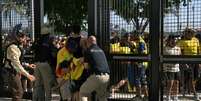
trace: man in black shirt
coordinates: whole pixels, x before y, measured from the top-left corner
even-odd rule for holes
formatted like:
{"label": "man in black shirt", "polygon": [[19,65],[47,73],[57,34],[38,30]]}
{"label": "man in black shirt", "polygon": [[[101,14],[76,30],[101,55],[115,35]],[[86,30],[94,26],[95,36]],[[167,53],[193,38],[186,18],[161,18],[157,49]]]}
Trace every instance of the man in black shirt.
{"label": "man in black shirt", "polygon": [[33,101],[51,101],[52,95],[51,97],[52,92],[51,89],[54,85],[56,82],[56,81],[55,77],[53,73],[53,69],[52,68],[57,66],[53,66],[54,59],[53,52],[52,54],[53,50],[52,43],[50,39],[50,30],[47,26],[43,26],[41,30],[41,36],[34,48],[35,57],[36,67],[37,67],[34,71],[34,75],[35,75],[37,79],[36,80],[34,83],[33,97]]}
{"label": "man in black shirt", "polygon": [[90,36],[87,43],[88,48],[85,55],[84,56],[84,62],[87,63],[92,74],[89,77],[84,83],[81,87],[80,89],[80,93],[81,101],[90,101],[90,94],[94,91],[96,91],[97,95],[97,97],[99,100],[100,101],[107,101],[107,86],[109,82],[109,75],[110,71],[109,68],[105,54],[102,49],[101,50],[97,44],[95,36]]}

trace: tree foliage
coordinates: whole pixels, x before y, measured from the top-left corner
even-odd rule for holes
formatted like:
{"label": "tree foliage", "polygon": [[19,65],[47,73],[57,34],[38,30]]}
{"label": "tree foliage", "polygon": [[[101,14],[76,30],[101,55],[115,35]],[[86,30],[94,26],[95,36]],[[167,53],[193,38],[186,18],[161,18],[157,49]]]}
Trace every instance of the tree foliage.
{"label": "tree foliage", "polygon": [[[150,0],[111,0],[111,2],[112,10],[118,15],[125,19],[128,23],[132,23],[134,27],[133,29],[138,33],[136,34],[142,34],[145,30],[149,23],[149,16]],[[164,0],[165,2],[165,13],[169,13],[170,12],[169,8],[175,7],[179,7],[180,3],[183,3],[185,7],[187,4],[187,2],[191,2],[191,0]]]}
{"label": "tree foliage", "polygon": [[30,0],[3,0],[1,3],[0,9],[2,12],[4,16],[4,19],[5,17],[7,22],[7,17],[10,25],[11,26],[12,26],[11,21],[12,23],[12,16],[11,12],[14,11],[20,15],[23,16],[29,16],[29,12],[31,8],[28,7],[31,7],[30,2]]}
{"label": "tree foliage", "polygon": [[83,21],[86,20],[87,16],[87,0],[44,0],[44,10],[46,15],[47,13],[48,19],[50,24],[54,25],[56,31],[63,32],[65,32],[65,29],[69,26],[75,24],[83,25]]}

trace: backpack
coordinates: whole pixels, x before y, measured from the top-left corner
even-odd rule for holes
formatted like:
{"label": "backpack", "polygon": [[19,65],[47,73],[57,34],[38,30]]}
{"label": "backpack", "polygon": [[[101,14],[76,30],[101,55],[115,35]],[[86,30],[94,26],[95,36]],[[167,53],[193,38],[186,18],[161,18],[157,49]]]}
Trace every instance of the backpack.
{"label": "backpack", "polygon": [[7,59],[7,48],[14,44],[15,43],[10,43],[12,44],[7,45],[3,51],[3,63],[2,61],[3,65],[2,63],[1,73],[2,72],[4,73],[0,75],[2,75],[6,73],[7,74],[8,73],[12,73],[16,74],[17,73],[14,68],[11,64],[11,60]]}
{"label": "backpack", "polygon": [[[10,68],[14,68],[11,66],[11,61],[8,60],[6,55],[7,53],[7,48],[11,45],[13,44],[10,44],[6,46],[3,50],[3,56],[2,54],[3,58],[2,65],[1,64],[0,73],[0,80],[1,78],[0,85],[2,90],[4,91],[8,91],[8,78],[10,74],[10,72],[16,73],[15,72],[17,71],[13,70],[12,70],[5,66],[10,66],[12,67]],[[8,65],[7,64],[8,62]]]}
{"label": "backpack", "polygon": [[3,62],[2,67],[4,68],[6,64],[7,60],[7,48],[13,44],[10,44],[6,46],[5,47],[3,50],[3,56],[2,54],[3,58],[2,61],[3,59],[2,64]]}

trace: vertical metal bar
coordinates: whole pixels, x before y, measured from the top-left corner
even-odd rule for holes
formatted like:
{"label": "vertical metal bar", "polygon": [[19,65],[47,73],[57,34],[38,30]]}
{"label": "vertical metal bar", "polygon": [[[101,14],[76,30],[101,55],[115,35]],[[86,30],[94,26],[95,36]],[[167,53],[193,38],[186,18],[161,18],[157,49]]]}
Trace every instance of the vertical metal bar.
{"label": "vertical metal bar", "polygon": [[[0,6],[0,64],[2,64],[0,66],[2,66],[3,59],[3,55],[2,42],[2,35],[3,37],[2,32],[2,9]],[[2,6],[1,2],[0,1],[0,5],[1,6]]]}
{"label": "vertical metal bar", "polygon": [[34,30],[35,34],[34,32],[35,36],[35,39],[38,39],[40,35],[41,25],[41,19],[40,21],[41,17],[41,13],[40,12],[41,8],[40,10],[41,5],[40,4],[40,0],[34,0]]}
{"label": "vertical metal bar", "polygon": [[40,20],[41,22],[40,21],[41,27],[44,23],[44,0],[40,0]]}
{"label": "vertical metal bar", "polygon": [[107,50],[104,50],[108,52],[106,54],[110,55],[109,54],[110,40],[110,0],[105,0],[106,4],[105,2],[106,6],[105,13],[106,11],[105,15],[105,19],[104,17],[105,21],[105,32],[104,32],[106,40],[105,38],[105,40],[106,44],[104,48]]}
{"label": "vertical metal bar", "polygon": [[[3,37],[2,32],[2,5],[3,7],[2,2],[0,2],[0,71],[2,74],[1,70],[2,72],[3,60],[3,53],[2,40],[2,35]],[[0,76],[0,89],[4,90],[2,89],[3,87],[4,82],[2,81],[4,81],[2,76]],[[0,96],[4,95],[2,94],[4,93],[0,93]],[[1,92],[3,92],[2,90]]]}
{"label": "vertical metal bar", "polygon": [[105,50],[103,51],[105,51],[107,55],[109,52],[109,40],[110,34],[109,36],[110,30],[109,32],[110,22],[110,15],[109,4],[109,0],[100,0],[102,1],[100,5],[101,9],[100,15],[101,17],[99,22],[98,25],[100,25],[101,30],[100,28],[98,35],[99,33],[100,38],[102,38],[101,41],[101,48]]}
{"label": "vertical metal bar", "polygon": [[32,28],[31,27],[32,33],[32,40],[35,41],[35,25],[34,20],[35,22],[34,17],[35,19],[34,14],[34,0],[31,0],[31,16]]}
{"label": "vertical metal bar", "polygon": [[102,17],[103,8],[103,4],[104,6],[103,1],[104,0],[97,0],[96,6],[98,6],[94,9],[96,9],[96,13],[95,11],[97,17],[96,18],[96,22],[95,20],[96,24],[96,30],[97,30],[95,34],[96,34],[97,40],[99,46],[102,47],[102,41],[104,37],[105,36],[101,35],[103,24],[102,26],[103,15]]}
{"label": "vertical metal bar", "polygon": [[181,6],[177,5],[177,28],[178,32],[177,30],[179,36],[180,34],[180,22],[179,24],[180,20],[180,13],[179,15],[180,11],[180,7]]}
{"label": "vertical metal bar", "polygon": [[195,21],[195,9],[194,4],[192,8],[193,12],[193,27],[195,30],[195,23],[194,25]]}
{"label": "vertical metal bar", "polygon": [[187,29],[189,26],[189,0],[187,0]]}
{"label": "vertical metal bar", "polygon": [[[161,33],[160,31],[161,37],[159,37],[159,41],[161,44],[162,45],[158,47],[161,47],[160,54],[158,55],[163,55],[163,50],[164,46],[163,48],[164,40],[163,42],[164,32],[164,22],[163,24],[164,18],[164,10],[166,1],[162,0],[161,1],[161,7],[160,5],[161,9],[160,13],[161,11],[160,15],[161,13],[161,19],[160,17],[161,21],[160,19],[161,23],[159,24],[161,24],[159,28],[161,28]],[[159,89],[160,101],[163,101],[164,88],[162,84],[160,84],[162,81],[161,80],[157,80],[161,82],[159,82],[158,86],[159,85],[160,88]],[[158,68],[160,69],[160,67],[164,66],[162,65],[164,64],[160,63]],[[159,74],[158,75],[162,74],[161,73],[159,69]],[[158,62],[160,62],[159,60]]]}
{"label": "vertical metal bar", "polygon": [[161,40],[161,22],[161,0],[151,0],[150,3],[150,35],[151,41],[150,45],[151,49],[151,78],[149,100],[152,101],[160,101],[160,74],[159,70],[160,66],[160,52],[161,44],[160,46]]}
{"label": "vertical metal bar", "polygon": [[88,0],[88,31],[89,35],[92,35],[97,34],[97,26],[96,28],[97,25],[97,21],[96,23],[97,19],[97,0]]}

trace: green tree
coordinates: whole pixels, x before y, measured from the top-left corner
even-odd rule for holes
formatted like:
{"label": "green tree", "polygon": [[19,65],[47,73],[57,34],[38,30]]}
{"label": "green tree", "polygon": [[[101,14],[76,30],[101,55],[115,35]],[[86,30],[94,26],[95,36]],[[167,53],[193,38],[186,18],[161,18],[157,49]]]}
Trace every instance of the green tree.
{"label": "green tree", "polygon": [[[112,9],[115,13],[123,18],[128,22],[126,23],[133,23],[131,24],[135,27],[132,29],[136,30],[137,34],[142,34],[145,30],[149,23],[149,11],[150,5],[149,5],[150,0],[111,0],[110,5],[111,3]],[[188,1],[189,2],[192,0],[164,0],[166,4],[165,5],[165,13],[171,13],[172,9],[172,8],[179,9],[179,6],[182,1],[185,7]]]}
{"label": "green tree", "polygon": [[56,31],[61,32],[65,32],[65,29],[69,26],[75,24],[83,25],[84,27],[84,21],[86,21],[87,17],[87,0],[44,0],[44,9],[45,13],[48,17],[49,23],[52,25],[54,25]]}
{"label": "green tree", "polygon": [[22,16],[28,16],[29,8],[30,6],[31,8],[30,4],[30,0],[3,0],[1,3],[0,9],[2,12],[6,21],[9,21],[10,26],[12,29],[12,18],[13,18],[11,13],[12,13],[13,10],[15,12]]}

